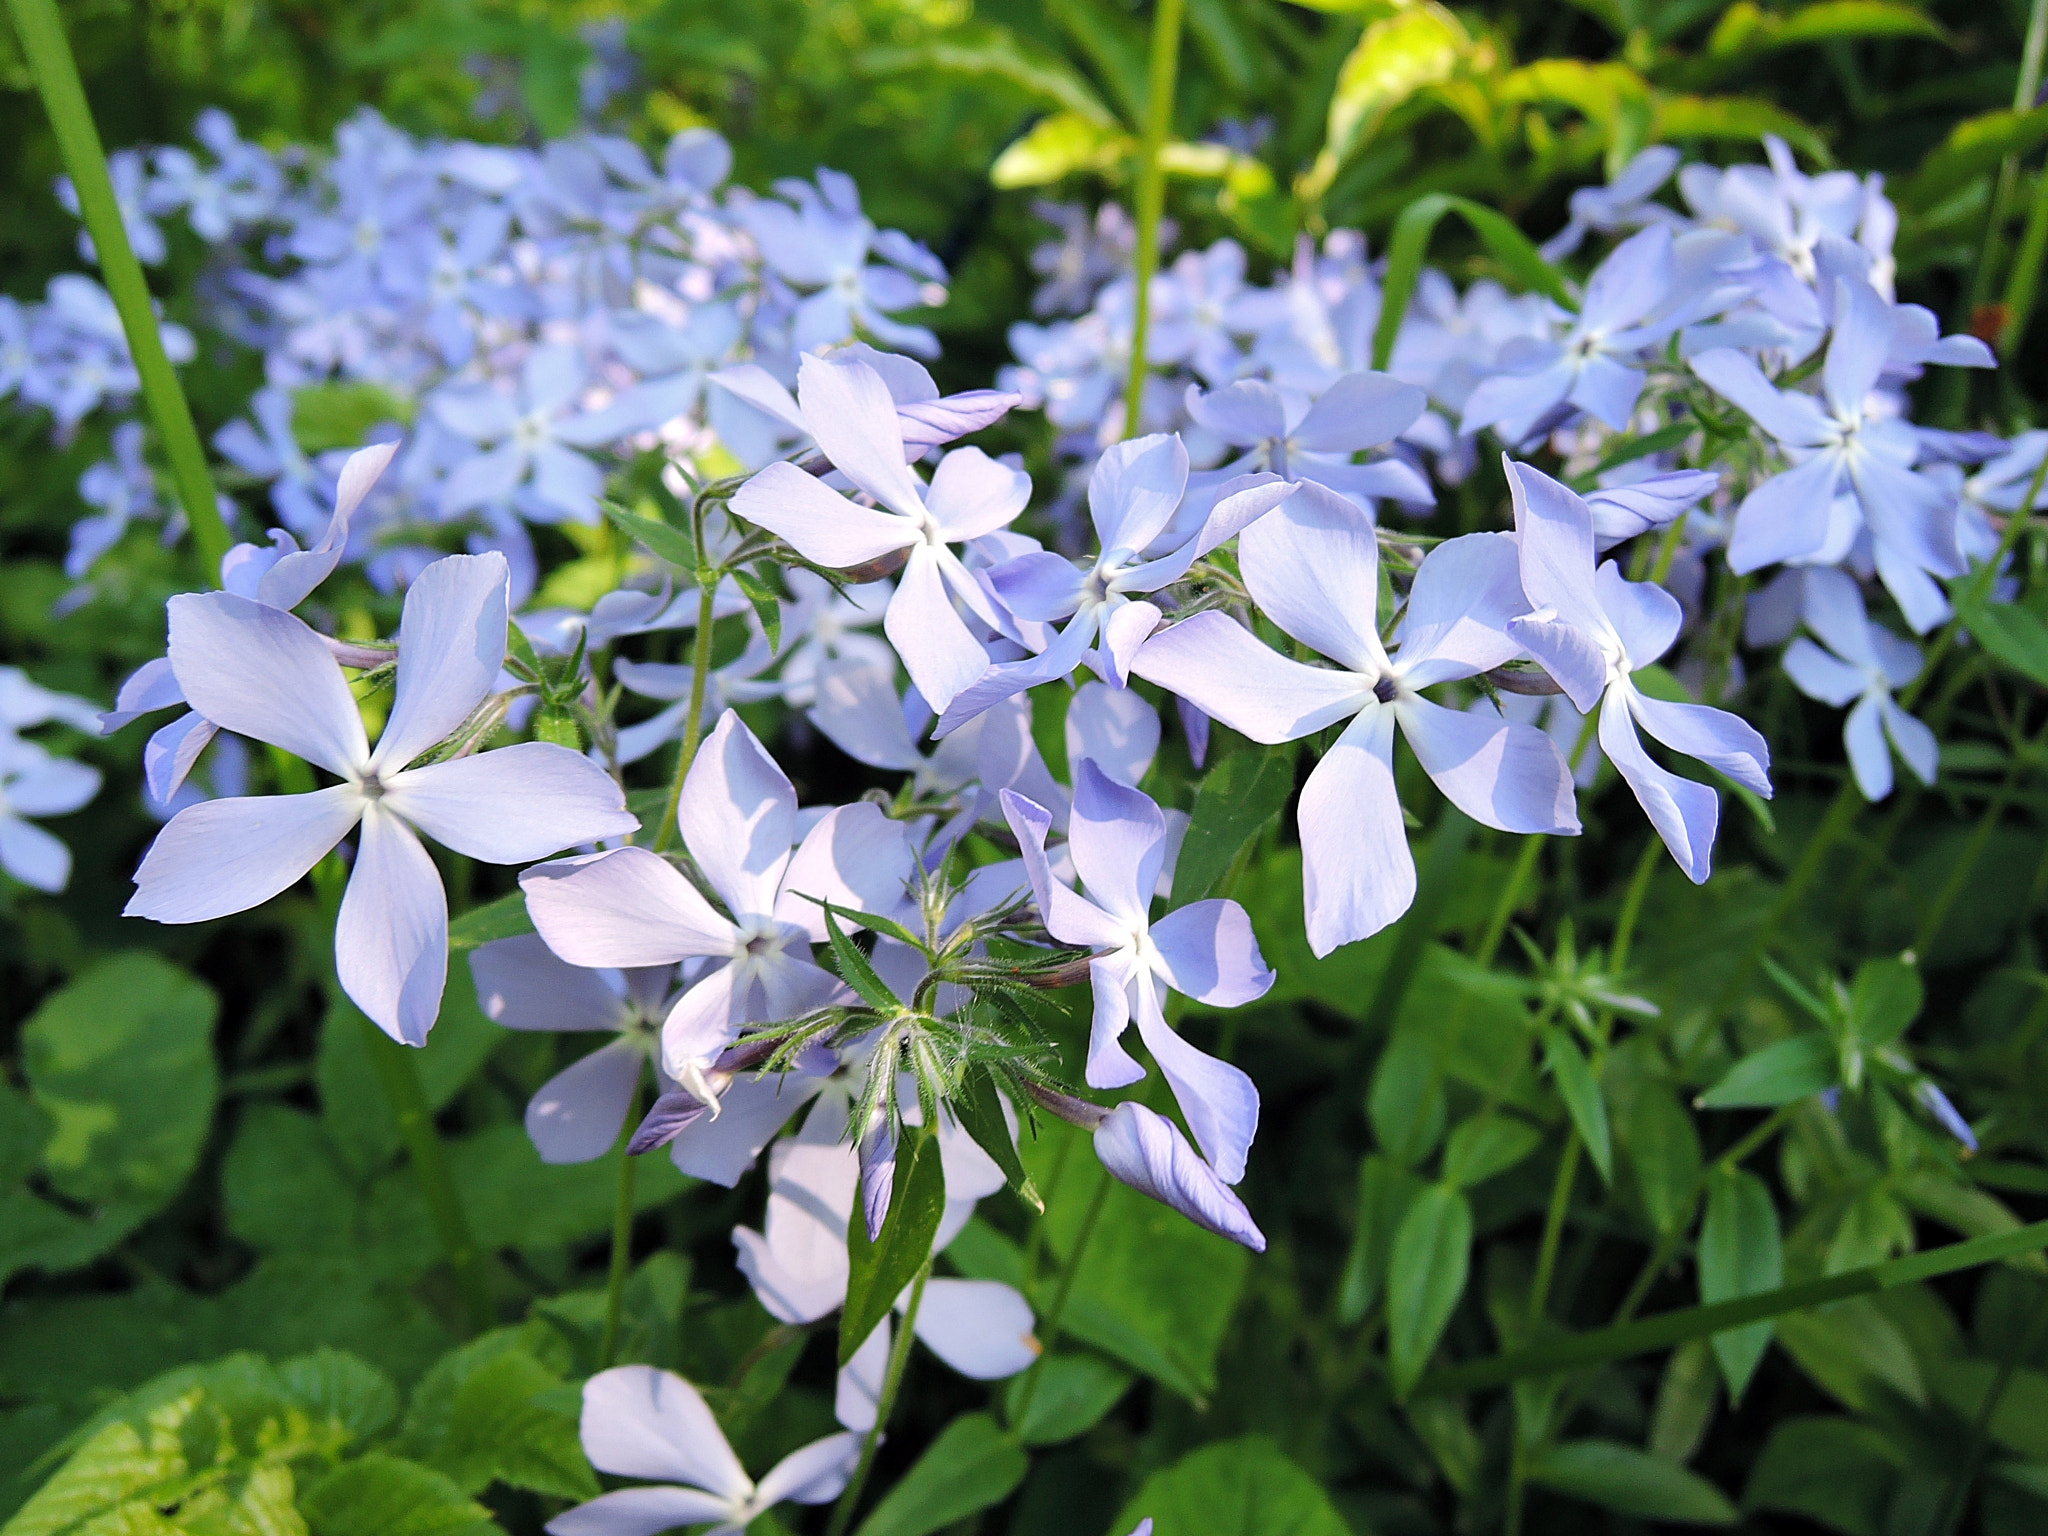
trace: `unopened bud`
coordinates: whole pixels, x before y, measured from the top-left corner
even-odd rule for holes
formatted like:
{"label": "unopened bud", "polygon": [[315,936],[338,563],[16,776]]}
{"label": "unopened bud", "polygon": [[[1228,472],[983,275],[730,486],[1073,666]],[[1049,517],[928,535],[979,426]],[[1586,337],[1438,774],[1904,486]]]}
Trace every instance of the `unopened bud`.
{"label": "unopened bud", "polygon": [[536,712],[533,724],[533,733],[536,740],[562,746],[574,751],[581,751],[583,744],[582,731],[573,712],[556,706],[545,706]]}

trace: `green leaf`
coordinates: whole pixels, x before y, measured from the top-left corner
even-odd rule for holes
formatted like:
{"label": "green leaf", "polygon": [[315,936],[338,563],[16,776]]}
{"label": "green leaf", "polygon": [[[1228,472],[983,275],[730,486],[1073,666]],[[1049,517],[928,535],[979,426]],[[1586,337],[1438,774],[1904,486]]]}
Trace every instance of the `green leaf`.
{"label": "green leaf", "polygon": [[1215,895],[1241,851],[1281,814],[1294,787],[1294,748],[1290,745],[1239,751],[1208,772],[1201,782],[1173,877],[1172,899],[1178,907]]}
{"label": "green leaf", "polygon": [[453,920],[449,928],[449,946],[452,951],[467,951],[500,939],[534,933],[535,928],[526,906],[523,892],[515,891],[481,906],[474,908]]}
{"label": "green leaf", "polygon": [[1057,57],[1025,45],[1007,33],[977,44],[936,43],[914,48],[872,50],[860,56],[856,65],[862,72],[874,74],[927,70],[1004,79],[1056,107],[1105,128],[1119,127],[1118,119],[1080,75]]}
{"label": "green leaf", "polygon": [[857,1190],[848,1224],[849,1276],[839,1335],[839,1365],[847,1364],[931,1257],[932,1243],[945,1208],[945,1186],[937,1136],[923,1127],[905,1127],[897,1147],[892,1199],[878,1239],[870,1243],[862,1198]]}
{"label": "green leaf", "polygon": [[1626,1164],[1651,1225],[1662,1235],[1677,1235],[1690,1223],[1695,1208],[1703,1154],[1696,1127],[1674,1092],[1660,1082],[1638,1083],[1617,1126]]}
{"label": "green leaf", "polygon": [[1899,192],[1901,203],[1926,210],[1953,197],[1959,187],[1997,167],[2007,156],[2026,156],[2048,141],[2048,106],[2037,106],[2025,111],[2002,109],[1981,114],[1956,123],[1942,143],[1927,154]]}
{"label": "green leaf", "polygon": [[1387,1313],[1389,1363],[1392,1389],[1396,1398],[1405,1398],[1419,1380],[1467,1283],[1472,1235],[1472,1210],[1462,1193],[1440,1183],[1424,1189],[1409,1208],[1396,1234],[1389,1270]]}
{"label": "green leaf", "polygon": [[1189,1453],[1172,1466],[1152,1474],[1108,1529],[1122,1536],[1147,1517],[1153,1521],[1153,1536],[1351,1536],[1351,1528],[1320,1485],[1263,1435],[1215,1443]]}
{"label": "green leaf", "polygon": [[1690,1341],[1671,1352],[1661,1375],[1645,1448],[1653,1455],[1675,1464],[1684,1464],[1696,1454],[1712,1422],[1719,1399],[1718,1371],[1710,1346],[1703,1340]]}
{"label": "green leaf", "polygon": [[1600,1084],[1582,1051],[1566,1031],[1553,1027],[1544,1034],[1545,1063],[1563,1098],[1575,1130],[1604,1181],[1612,1183],[1612,1143],[1608,1115]]}
{"label": "green leaf", "polygon": [[1699,1525],[1731,1525],[1740,1517],[1737,1509],[1712,1483],[1689,1471],[1624,1444],[1592,1439],[1560,1444],[1538,1452],[1530,1461],[1529,1478],[1538,1484],[1636,1518]]}
{"label": "green leaf", "polygon": [[1697,1108],[1772,1108],[1802,1100],[1837,1083],[1840,1063],[1836,1046],[1826,1035],[1809,1031],[1772,1044],[1740,1059],[1718,1083],[1695,1099]]}
{"label": "green leaf", "polygon": [[1023,1449],[986,1414],[974,1413],[952,1420],[859,1527],[856,1536],[926,1536],[1004,1500],[1022,1480],[1030,1462]]}
{"label": "green leaf", "polygon": [[1009,1119],[1004,1113],[1001,1093],[987,1067],[977,1065],[968,1070],[964,1093],[951,1105],[962,1125],[1002,1171],[1014,1194],[1041,1215],[1045,1205],[1023,1164]]}
{"label": "green leaf", "polygon": [[70,1201],[98,1209],[95,1218],[83,1221],[22,1193],[13,1200],[28,1229],[0,1247],[0,1270],[34,1264],[55,1267],[81,1262],[110,1246],[177,1194],[196,1165],[210,1128],[219,1084],[211,1043],[218,1002],[204,984],[150,952],[129,950],[101,961],[44,1001],[21,1028],[22,1065],[34,1102],[52,1126],[40,1162],[51,1188]]}
{"label": "green leaf", "polygon": [[1944,30],[1917,7],[1888,0],[1821,0],[1785,16],[1764,12],[1751,0],[1738,0],[1721,17],[1706,44],[1707,55],[1718,60],[1748,59],[1777,48],[1859,37],[1925,37],[1946,41]]}
{"label": "green leaf", "polygon": [[840,976],[870,1007],[893,1016],[902,1012],[905,1006],[875,971],[867,956],[856,947],[838,923],[836,914],[843,910],[828,901],[818,903],[822,908],[830,947]]}
{"label": "green leaf", "polygon": [[1411,1204],[1426,1182],[1382,1153],[1365,1156],[1360,1165],[1356,1226],[1340,1284],[1338,1313],[1341,1324],[1355,1326],[1384,1291],[1396,1234]]}
{"label": "green leaf", "polygon": [[1776,134],[1812,160],[1824,165],[1833,163],[1827,141],[1806,121],[1765,101],[1751,97],[1706,96],[1665,93],[1657,99],[1653,136],[1657,141],[1699,139],[1729,140],[1751,145],[1763,134]]}
{"label": "green leaf", "polygon": [[668,564],[693,576],[698,568],[698,553],[689,533],[664,521],[635,512],[609,500],[600,503],[608,520]]}
{"label": "green leaf", "polygon": [[1404,1167],[1414,1167],[1428,1157],[1443,1136],[1447,1103],[1433,1035],[1421,1027],[1396,1030],[1375,1068],[1367,1100],[1368,1117],[1382,1152]]}
{"label": "green leaf", "polygon": [[299,1503],[314,1536],[491,1536],[499,1530],[487,1509],[467,1498],[453,1482],[433,1469],[386,1454],[375,1453],[344,1464],[304,1491]]}
{"label": "green leaf", "polygon": [[1444,1153],[1441,1176],[1446,1184],[1462,1189],[1479,1184],[1518,1164],[1541,1144],[1541,1134],[1524,1120],[1497,1112],[1490,1114],[1483,1113],[1455,1127]]}
{"label": "green leaf", "polygon": [[1863,962],[1857,969],[1850,986],[1850,1019],[1859,1043],[1872,1049],[1893,1043],[1918,1016],[1924,1004],[1924,986],[1916,966],[1902,959],[1886,958]]}
{"label": "green leaf", "polygon": [[1381,312],[1373,338],[1373,367],[1383,371],[1389,364],[1395,342],[1421,274],[1432,234],[1445,216],[1456,211],[1522,288],[1544,294],[1574,313],[1578,303],[1557,272],[1510,220],[1493,210],[1465,198],[1447,194],[1429,194],[1407,205],[1395,224],[1388,251]]}
{"label": "green leaf", "polygon": [[768,639],[772,651],[779,653],[781,648],[781,604],[769,582],[753,571],[743,568],[735,568],[729,573],[749,601]]}
{"label": "green leaf", "polygon": [[[1005,1391],[1005,1408],[1017,1440],[1025,1446],[1051,1445],[1070,1440],[1092,1429],[1127,1392],[1135,1378],[1127,1371],[1092,1353],[1065,1353],[1042,1358],[1030,1371],[1012,1378]],[[1034,1372],[1037,1378],[1021,1422],[1017,1421],[1016,1408]]]}
{"label": "green leaf", "polygon": [[991,167],[990,180],[997,188],[1012,189],[1050,185],[1078,172],[1109,172],[1131,156],[1136,143],[1128,133],[1075,112],[1059,112],[1040,119],[1029,131],[1006,147]]}
{"label": "green leaf", "polygon": [[1746,1508],[1802,1515],[1846,1536],[1883,1536],[1886,1512],[1906,1456],[1878,1429],[1846,1417],[1813,1417],[1788,1418],[1777,1423],[1752,1467],[1742,1501]]}
{"label": "green leaf", "polygon": [[397,1390],[383,1373],[354,1355],[324,1346],[309,1354],[284,1361],[276,1368],[283,1393],[310,1413],[315,1421],[330,1426],[350,1443],[358,1443],[382,1432],[399,1417]]}
{"label": "green leaf", "polygon": [[2028,608],[2016,604],[1992,602],[1978,581],[1966,580],[1954,584],[1949,591],[1960,621],[1991,656],[2013,671],[2042,686],[2048,686],[2048,623]]}
{"label": "green leaf", "polygon": [[547,1329],[531,1326],[493,1330],[441,1358],[416,1387],[397,1450],[448,1477],[464,1494],[474,1494],[496,1481],[569,1501],[595,1498],[599,1489],[580,1445],[577,1409],[563,1410],[550,1404],[564,1384],[562,1370],[535,1354],[535,1340],[549,1338]]}
{"label": "green leaf", "polygon": [[1453,14],[1433,0],[1425,0],[1369,24],[1340,69],[1328,112],[1325,145],[1319,158],[1317,179],[1324,188],[1339,168],[1374,137],[1395,109],[1427,87],[1448,81],[1473,45],[1469,33]]}
{"label": "green leaf", "polygon": [[[1756,1176],[1740,1169],[1716,1168],[1708,1186],[1707,1207],[1699,1238],[1699,1291],[1703,1303],[1710,1304],[1770,1291],[1783,1285],[1783,1257],[1777,1213],[1768,1187]],[[1739,1400],[1769,1345],[1774,1327],[1769,1321],[1762,1321],[1714,1335],[1712,1342],[1731,1400]]]}

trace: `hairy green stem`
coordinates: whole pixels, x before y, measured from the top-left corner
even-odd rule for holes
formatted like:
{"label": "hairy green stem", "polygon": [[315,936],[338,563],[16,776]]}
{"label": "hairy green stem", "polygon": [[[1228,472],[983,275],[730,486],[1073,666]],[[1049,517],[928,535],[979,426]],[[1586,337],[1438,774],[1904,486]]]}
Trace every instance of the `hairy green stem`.
{"label": "hairy green stem", "polygon": [[[717,572],[699,572],[700,600],[698,620],[692,648],[692,678],[688,712],[676,766],[652,847],[657,854],[665,851],[674,840],[677,830],[680,798],[701,739],[704,702],[711,657]],[[698,522],[701,543],[702,518]]]}
{"label": "hairy green stem", "polygon": [[1177,73],[1184,0],[1156,0],[1151,33],[1146,114],[1138,156],[1136,190],[1135,309],[1125,400],[1124,437],[1139,436],[1144,387],[1148,376],[1148,340],[1151,305],[1151,284],[1157,269],[1164,194],[1163,148],[1171,128]]}
{"label": "hairy green stem", "polygon": [[621,1135],[605,1311],[596,1368],[607,1369],[616,1361],[621,1329],[624,1287],[630,1269],[632,1231],[635,1213],[635,1188],[638,1160],[625,1152],[641,1114],[642,1082],[636,1077]]}
{"label": "hairy green stem", "polygon": [[844,1536],[860,1497],[871,1474],[875,1457],[905,1373],[915,1323],[932,1266],[928,1257],[917,1275],[892,1348],[874,1422],[866,1438],[856,1470],[834,1507],[826,1536]]}
{"label": "hairy green stem", "polygon": [[204,565],[214,573],[234,542],[219,508],[200,438],[180,383],[165,352],[147,284],[126,233],[96,125],[54,0],[7,0],[21,44],[75,190],[107,290],[116,306],[140,380],[143,398],[164,447],[174,485]]}

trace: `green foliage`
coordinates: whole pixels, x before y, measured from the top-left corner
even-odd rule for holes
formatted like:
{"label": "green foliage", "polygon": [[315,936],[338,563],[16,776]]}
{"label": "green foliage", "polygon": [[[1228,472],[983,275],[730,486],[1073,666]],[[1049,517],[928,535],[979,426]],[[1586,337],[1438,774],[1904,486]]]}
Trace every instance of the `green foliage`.
{"label": "green foliage", "polygon": [[1323,1490],[1268,1438],[1250,1437],[1209,1445],[1150,1477],[1115,1522],[1115,1529],[1128,1531],[1140,1518],[1151,1517],[1154,1536],[1343,1536],[1348,1527]]}
{"label": "green foliage", "polygon": [[1022,1480],[1029,1462],[1022,1448],[986,1414],[969,1414],[949,1423],[857,1530],[857,1536],[926,1536],[1006,1499]]}
{"label": "green foliage", "polygon": [[946,1191],[937,1136],[926,1128],[907,1129],[897,1144],[891,1199],[879,1232],[871,1240],[863,1200],[855,1198],[848,1226],[849,1276],[839,1335],[838,1358],[842,1366],[848,1363],[929,1261],[933,1240],[945,1211]]}

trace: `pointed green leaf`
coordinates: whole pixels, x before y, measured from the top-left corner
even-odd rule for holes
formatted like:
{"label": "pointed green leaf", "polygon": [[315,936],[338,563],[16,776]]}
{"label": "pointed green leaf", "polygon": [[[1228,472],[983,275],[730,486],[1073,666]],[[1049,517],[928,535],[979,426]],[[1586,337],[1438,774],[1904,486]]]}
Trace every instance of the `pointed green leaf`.
{"label": "pointed green leaf", "polygon": [[1632,1446],[1608,1441],[1586,1440],[1561,1444],[1541,1451],[1530,1459],[1529,1479],[1552,1490],[1591,1502],[1633,1518],[1696,1525],[1733,1525],[1740,1516],[1736,1508],[1718,1488],[1700,1476]]}
{"label": "pointed green leaf", "polygon": [[1467,1189],[1508,1170],[1528,1156],[1541,1144],[1541,1134],[1525,1121],[1503,1113],[1482,1114],[1459,1125],[1452,1133],[1443,1157],[1442,1176],[1445,1183]]}
{"label": "pointed green leaf", "polygon": [[1394,1241],[1388,1283],[1387,1324],[1391,1383],[1396,1398],[1405,1398],[1419,1380],[1468,1282],[1473,1213],[1463,1194],[1440,1183],[1422,1190],[1404,1216]]}
{"label": "pointed green leaf", "polygon": [[1002,1096],[987,1067],[977,1065],[968,1071],[963,1095],[951,1105],[964,1128],[1002,1171],[1011,1188],[1023,1202],[1042,1215],[1045,1205],[1022,1162],[1008,1118],[1003,1112]]}
{"label": "pointed green leaf", "polygon": [[862,1200],[857,1190],[848,1225],[849,1272],[847,1294],[841,1320],[838,1361],[842,1367],[847,1364],[931,1257],[932,1244],[945,1208],[945,1186],[937,1137],[925,1128],[905,1126],[898,1145],[891,1203],[878,1239],[870,1244]]}
{"label": "pointed green leaf", "polygon": [[698,553],[689,533],[660,520],[650,518],[607,500],[602,503],[606,517],[623,532],[640,543],[659,558],[680,570],[694,574],[698,567]]}
{"label": "pointed green leaf", "polygon": [[945,1428],[861,1524],[855,1536],[927,1536],[1006,1499],[1023,1479],[1030,1462],[1021,1446],[988,1415],[976,1412],[956,1419]]}
{"label": "pointed green leaf", "polygon": [[474,908],[451,922],[449,928],[449,948],[454,951],[472,950],[495,940],[536,932],[527,909],[523,892],[515,891],[482,906]]}
{"label": "pointed green leaf", "polygon": [[1617,1129],[1626,1162],[1645,1212],[1658,1233],[1672,1236],[1684,1230],[1694,1213],[1703,1155],[1697,1129],[1675,1093],[1660,1082],[1638,1083]]}
{"label": "pointed green leaf", "polygon": [[1924,986],[1916,966],[1898,958],[1886,958],[1866,962],[1858,967],[1850,987],[1850,1016],[1858,1041],[1866,1047],[1891,1045],[1918,1016],[1924,1003]]}
{"label": "pointed green leaf", "polygon": [[822,903],[830,948],[841,978],[873,1009],[892,1014],[901,1013],[905,1005],[881,979],[868,959],[839,926],[832,903]]}
{"label": "pointed green leaf", "polygon": [[1388,250],[1381,313],[1373,338],[1373,367],[1384,371],[1391,359],[1394,344],[1422,271],[1430,239],[1442,218],[1457,211],[1521,287],[1543,293],[1574,313],[1578,303],[1554,267],[1545,261],[1532,242],[1500,213],[1467,199],[1447,194],[1429,194],[1408,205],[1397,220]]}
{"label": "pointed green leaf", "polygon": [[1563,1098],[1575,1130],[1604,1182],[1612,1182],[1612,1141],[1608,1115],[1600,1084],[1581,1049],[1566,1031],[1554,1027],[1545,1033],[1545,1062]]}
{"label": "pointed green leaf", "polygon": [[[1702,1303],[1711,1304],[1770,1291],[1783,1285],[1783,1254],[1777,1213],[1769,1189],[1758,1177],[1740,1169],[1717,1168],[1708,1185],[1707,1209],[1699,1239],[1699,1286]],[[1739,1401],[1770,1343],[1774,1327],[1768,1320],[1713,1335],[1713,1347],[1731,1398]]]}
{"label": "pointed green leaf", "polygon": [[1177,907],[1214,895],[1243,848],[1282,812],[1294,786],[1295,749],[1289,744],[1277,747],[1253,748],[1235,753],[1213,769],[1202,780],[1173,876],[1172,899]]}
{"label": "pointed green leaf", "polygon": [[1839,1074],[1839,1058],[1834,1042],[1816,1031],[1785,1039],[1742,1058],[1717,1084],[1694,1100],[1700,1108],[1772,1108],[1802,1100],[1835,1084]]}
{"label": "pointed green leaf", "polygon": [[781,648],[781,605],[771,585],[761,575],[745,568],[734,568],[730,574],[750,603],[768,639],[772,651],[779,652]]}

